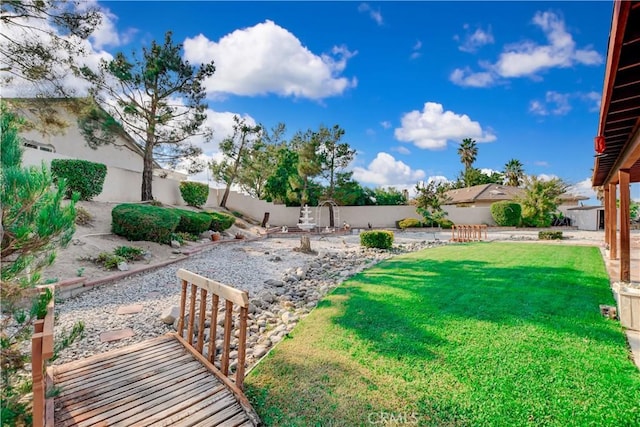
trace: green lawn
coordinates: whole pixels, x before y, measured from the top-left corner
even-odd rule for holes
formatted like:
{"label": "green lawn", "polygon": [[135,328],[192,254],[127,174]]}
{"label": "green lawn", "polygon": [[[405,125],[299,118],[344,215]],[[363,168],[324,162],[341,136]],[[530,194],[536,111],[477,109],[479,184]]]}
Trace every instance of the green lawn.
{"label": "green lawn", "polygon": [[640,426],[640,371],[633,365],[620,324],[600,316],[598,304],[613,303],[603,262],[597,248],[513,243],[478,243],[440,247],[394,258],[352,278],[319,303],[318,307],[247,378],[245,391],[266,425],[313,426],[342,426],[403,424],[443,426],[588,426]]}

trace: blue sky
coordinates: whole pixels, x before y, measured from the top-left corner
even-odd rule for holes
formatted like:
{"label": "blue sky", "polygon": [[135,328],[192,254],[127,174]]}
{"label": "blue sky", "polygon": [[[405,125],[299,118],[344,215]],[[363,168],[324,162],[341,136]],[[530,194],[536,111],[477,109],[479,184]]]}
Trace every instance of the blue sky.
{"label": "blue sky", "polygon": [[168,29],[173,31],[175,40],[184,44],[184,56],[193,63],[215,60],[218,72],[207,84],[211,126],[216,130],[216,141],[202,146],[209,157],[216,157],[217,142],[230,132],[231,116],[238,113],[268,127],[283,121],[290,132],[339,124],[346,132],[344,140],[358,151],[351,168],[362,185],[412,187],[418,181],[440,176],[453,180],[462,168],[456,149],[462,138],[471,137],[480,142],[476,167],[500,171],[510,158],[520,159],[528,174],[557,176],[588,191],[593,161],[593,138],[596,134],[612,8],[612,2],[179,2],[99,2],[107,18],[102,28],[91,40],[93,49],[103,55],[138,50],[153,39],[161,40]]}

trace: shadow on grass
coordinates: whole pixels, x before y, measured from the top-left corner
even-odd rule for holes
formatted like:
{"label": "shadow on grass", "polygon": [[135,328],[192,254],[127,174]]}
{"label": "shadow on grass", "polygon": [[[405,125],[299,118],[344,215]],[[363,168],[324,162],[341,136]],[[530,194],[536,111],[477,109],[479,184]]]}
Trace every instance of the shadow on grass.
{"label": "shadow on grass", "polygon": [[[437,334],[438,328],[449,322],[470,319],[506,326],[533,324],[555,332],[615,345],[624,345],[624,339],[619,329],[600,316],[598,304],[611,303],[612,299],[607,280],[572,268],[521,266],[500,267],[489,262],[473,260],[419,260],[414,257],[406,257],[389,261],[359,275],[336,290],[334,294],[347,296],[343,314],[333,319],[336,324],[349,329],[372,343],[372,349],[393,358],[401,358],[413,354],[428,358],[433,358],[434,348],[447,341],[447,337]],[[416,345],[411,348],[396,344],[396,333],[403,336],[400,340],[412,342]]]}

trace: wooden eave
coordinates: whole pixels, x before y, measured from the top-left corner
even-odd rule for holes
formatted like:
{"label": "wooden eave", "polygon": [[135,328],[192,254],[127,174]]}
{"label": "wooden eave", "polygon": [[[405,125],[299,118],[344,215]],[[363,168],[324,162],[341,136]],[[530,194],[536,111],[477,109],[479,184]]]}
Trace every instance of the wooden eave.
{"label": "wooden eave", "polygon": [[601,186],[611,183],[618,183],[618,169],[630,169],[630,182],[640,182],[640,1],[625,1],[615,0],[609,42],[606,68],[598,129],[598,135],[605,136],[606,148],[603,154],[596,156],[592,178],[592,186]]}

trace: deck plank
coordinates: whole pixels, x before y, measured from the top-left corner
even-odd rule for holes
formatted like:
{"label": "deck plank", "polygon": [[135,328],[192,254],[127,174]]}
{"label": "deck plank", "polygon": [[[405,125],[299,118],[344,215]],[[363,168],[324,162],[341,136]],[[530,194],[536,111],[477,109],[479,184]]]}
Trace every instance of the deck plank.
{"label": "deck plank", "polygon": [[246,420],[247,417],[239,403],[234,403],[233,405],[229,406],[221,411],[215,411],[212,409],[208,409],[201,414],[202,418],[190,426],[193,427],[205,427],[213,425],[223,424],[225,426],[233,425],[233,423],[228,423],[228,420],[239,414],[243,415]]}

